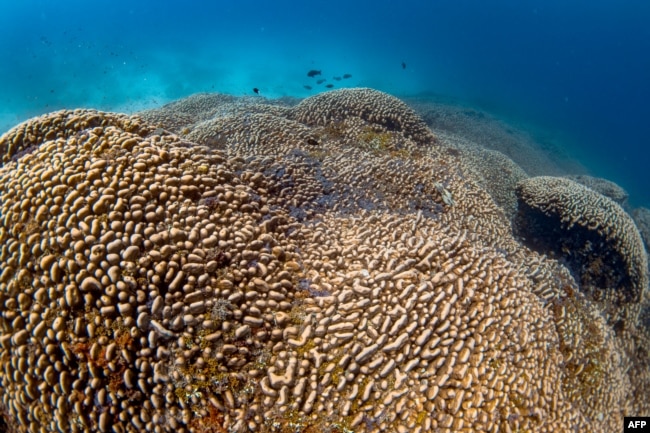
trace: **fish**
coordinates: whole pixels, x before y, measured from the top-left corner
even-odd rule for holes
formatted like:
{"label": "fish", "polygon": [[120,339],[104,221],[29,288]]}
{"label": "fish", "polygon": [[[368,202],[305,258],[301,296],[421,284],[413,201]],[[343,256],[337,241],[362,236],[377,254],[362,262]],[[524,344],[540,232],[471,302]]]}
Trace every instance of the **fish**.
{"label": "fish", "polygon": [[332,84],[328,84],[324,87],[328,88],[332,88],[335,86]]}
{"label": "fish", "polygon": [[402,69],[406,69],[406,63],[402,61],[401,65],[402,67]]}
{"label": "fish", "polygon": [[352,77],[352,75],[350,74],[344,74],[342,78],[344,79],[348,79]]}
{"label": "fish", "polygon": [[337,76],[336,76],[332,78],[335,79],[333,80],[340,81],[341,79],[341,77]]}
{"label": "fish", "polygon": [[252,89],[254,93],[259,95],[260,91],[258,88],[254,88]]}
{"label": "fish", "polygon": [[317,84],[321,84],[327,80],[325,79],[319,79],[317,82]]}
{"label": "fish", "polygon": [[308,85],[304,85],[303,87],[308,90],[312,90],[312,87]]}
{"label": "fish", "polygon": [[438,193],[440,194],[443,201],[447,206],[453,206],[455,203],[452,196],[451,192],[445,188],[442,184],[436,181],[434,181],[434,186]]}
{"label": "fish", "polygon": [[321,71],[319,70],[309,70],[307,74],[308,77],[312,77],[312,78],[318,75],[321,75]]}

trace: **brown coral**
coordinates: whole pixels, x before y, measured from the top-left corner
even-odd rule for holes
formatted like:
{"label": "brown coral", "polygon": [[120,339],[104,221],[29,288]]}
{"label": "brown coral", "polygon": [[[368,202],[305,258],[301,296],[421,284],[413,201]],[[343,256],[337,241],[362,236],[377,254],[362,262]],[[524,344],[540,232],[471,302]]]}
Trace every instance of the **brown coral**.
{"label": "brown coral", "polygon": [[612,200],[592,190],[569,179],[552,177],[535,177],[520,182],[517,188],[519,203],[518,225],[521,233],[529,244],[544,250],[553,251],[559,256],[564,257],[579,275],[582,288],[595,300],[613,304],[638,303],[648,283],[647,259],[640,235],[634,223],[624,210]]}
{"label": "brown coral", "polygon": [[344,89],[327,92],[305,99],[293,109],[292,117],[305,124],[323,126],[352,117],[358,117],[367,122],[379,125],[390,131],[400,131],[407,137],[422,145],[432,144],[436,138],[417,114],[403,102],[392,96],[376,90],[365,88],[355,88],[353,89]]}
{"label": "brown coral", "polygon": [[176,133],[182,135],[189,133],[195,125],[213,118],[217,118],[244,113],[249,114],[258,110],[265,112],[279,113],[286,112],[288,108],[276,101],[271,105],[263,99],[257,98],[237,98],[231,95],[215,93],[200,93],[167,104],[160,108],[143,111],[139,113],[140,117],[152,124]]}
{"label": "brown coral", "polygon": [[[516,245],[508,221],[484,190],[455,166],[456,156],[438,148],[421,149],[407,125],[396,131],[355,116],[335,125],[312,127],[260,109],[249,124],[238,114],[227,114],[220,125],[230,125],[219,150],[192,144],[160,131],[139,135],[112,125],[42,141],[34,152],[0,168],[0,351],[1,411],[16,431],[146,431],[151,432],[272,431],[568,431],[575,427],[606,432],[630,406],[632,398],[623,386],[627,370],[603,364],[603,376],[584,375],[564,360],[570,354],[577,368],[582,355],[597,354],[608,361],[616,351],[628,365],[634,365],[604,321],[599,329],[580,327],[586,300],[569,296],[572,281],[559,265]],[[577,382],[591,380],[585,391],[600,385],[616,397],[610,400],[599,394],[587,408],[577,404]],[[191,133],[209,132],[219,115],[193,125]],[[637,409],[648,408],[647,399],[637,399]],[[305,133],[318,138],[318,147],[307,141]],[[599,414],[604,403],[611,404],[611,413]],[[250,126],[253,138],[240,140]],[[386,146],[371,145],[376,137]],[[114,115],[100,113],[103,122]]]}
{"label": "brown coral", "polygon": [[615,183],[606,179],[593,177],[586,175],[569,175],[565,177],[583,185],[611,199],[623,207],[627,206],[629,195],[624,189]]}
{"label": "brown coral", "polygon": [[255,113],[245,112],[247,113],[215,117],[196,124],[186,136],[186,138],[195,142],[208,145],[213,148],[227,149],[236,154],[249,155],[261,153],[270,153],[272,149],[279,150],[280,146],[291,149],[303,144],[306,148],[315,149],[319,146],[319,140],[313,133],[311,129],[297,122],[273,114],[269,112]]}
{"label": "brown coral", "polygon": [[[564,371],[562,386],[568,400],[580,409],[581,416],[586,418],[594,430],[602,428],[606,431],[614,431],[620,428],[627,411],[625,401],[630,390],[630,379],[625,373],[627,360],[613,330],[609,327],[596,307],[588,302],[577,292],[571,292],[561,300],[555,300],[552,307],[555,317],[557,331],[560,338],[560,350],[563,359]],[[647,374],[638,376],[645,377],[647,382]]]}
{"label": "brown coral", "polygon": [[35,119],[29,120],[20,124],[3,134],[0,138],[0,154],[2,158],[0,166],[11,160],[32,152],[44,141],[61,138],[66,139],[72,135],[87,135],[93,128],[113,126],[135,134],[143,136],[155,129],[150,126],[144,126],[140,118],[127,116],[122,114],[113,114],[107,115],[96,110],[79,109],[77,110],[63,110],[50,113]]}
{"label": "brown coral", "polygon": [[642,207],[634,210],[632,215],[637,226],[645,243],[646,251],[650,251],[650,209]]}
{"label": "brown coral", "polygon": [[517,207],[517,201],[515,190],[518,182],[528,177],[522,168],[505,155],[498,151],[483,148],[475,143],[453,135],[438,133],[439,140],[442,145],[446,145],[453,149],[457,149],[459,153],[459,158],[467,172],[471,173],[471,177],[477,181],[490,195],[497,205],[501,207],[508,219],[514,218]]}

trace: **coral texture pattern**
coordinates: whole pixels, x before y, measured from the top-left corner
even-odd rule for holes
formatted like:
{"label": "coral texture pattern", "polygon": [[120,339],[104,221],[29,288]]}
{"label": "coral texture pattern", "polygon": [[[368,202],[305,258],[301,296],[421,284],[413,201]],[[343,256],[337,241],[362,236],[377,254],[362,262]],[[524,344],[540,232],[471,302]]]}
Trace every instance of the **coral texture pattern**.
{"label": "coral texture pattern", "polygon": [[589,188],[569,179],[543,176],[526,179],[518,184],[517,191],[520,202],[521,229],[530,236],[529,243],[542,244],[565,255],[568,261],[575,265],[583,287],[589,290],[598,300],[607,297],[608,302],[620,303],[639,302],[648,283],[648,262],[642,238],[632,218],[613,200]]}
{"label": "coral texture pattern", "polygon": [[[470,150],[440,141],[411,108],[392,96],[369,89],[349,89],[281,103],[218,95],[199,95],[135,116],[84,110],[56,112],[21,124],[0,138],[0,354],[1,418],[8,432],[477,432],[617,432],[625,415],[650,411],[647,325],[629,312],[644,306],[648,264],[637,229],[619,206],[575,182],[557,178],[521,180],[526,174],[502,154],[491,150],[489,160],[512,170],[503,187],[484,187],[499,179]],[[516,181],[518,196],[533,211],[557,220],[560,228],[551,232],[561,240],[571,226],[596,235],[612,261],[604,276],[594,269],[575,281],[569,262],[522,244],[512,231]],[[610,301],[629,313],[612,323],[601,314]],[[595,299],[596,291],[623,295]]]}

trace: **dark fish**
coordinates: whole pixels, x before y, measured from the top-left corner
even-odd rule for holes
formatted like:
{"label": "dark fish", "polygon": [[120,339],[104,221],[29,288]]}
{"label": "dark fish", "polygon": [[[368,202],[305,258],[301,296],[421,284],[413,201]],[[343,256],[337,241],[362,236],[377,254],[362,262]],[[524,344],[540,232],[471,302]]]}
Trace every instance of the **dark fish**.
{"label": "dark fish", "polygon": [[308,85],[304,85],[303,87],[308,90],[312,90],[312,87]]}
{"label": "dark fish", "polygon": [[319,79],[317,82],[317,84],[321,84],[327,80],[325,79]]}
{"label": "dark fish", "polygon": [[321,75],[321,71],[319,70],[310,70],[307,74],[308,77],[314,77],[318,75]]}
{"label": "dark fish", "polygon": [[335,76],[337,77],[333,77],[334,80],[339,81],[341,80],[341,77]]}
{"label": "dark fish", "polygon": [[406,69],[406,63],[404,62],[401,63],[402,69]]}
{"label": "dark fish", "polygon": [[344,79],[348,79],[352,77],[352,75],[350,74],[344,74],[342,78]]}
{"label": "dark fish", "polygon": [[328,84],[324,87],[328,88],[332,88],[335,86],[332,84]]}
{"label": "dark fish", "polygon": [[253,88],[253,91],[254,93],[259,95],[260,90],[257,88]]}
{"label": "dark fish", "polygon": [[319,142],[316,140],[312,138],[309,138],[305,141],[310,145],[315,146],[319,145]]}

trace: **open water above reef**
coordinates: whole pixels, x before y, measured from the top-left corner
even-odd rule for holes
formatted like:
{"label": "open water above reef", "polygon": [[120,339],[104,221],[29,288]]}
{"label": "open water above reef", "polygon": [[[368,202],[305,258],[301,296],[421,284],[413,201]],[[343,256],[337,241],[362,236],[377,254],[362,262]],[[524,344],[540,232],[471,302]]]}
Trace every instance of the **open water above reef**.
{"label": "open water above reef", "polygon": [[[527,129],[540,144],[579,158],[593,175],[609,178],[630,191],[632,204],[650,206],[650,190],[646,173],[650,158],[647,147],[650,88],[648,83],[650,40],[650,6],[647,2],[602,0],[570,5],[560,0],[483,2],[479,1],[321,1],[299,2],[284,0],[270,3],[257,0],[205,2],[115,1],[64,1],[28,0],[20,2],[1,2],[0,11],[0,51],[4,57],[0,75],[0,129],[4,131],[28,117],[61,108],[90,107],[115,111],[135,111],[202,91],[216,91],[238,95],[251,94],[254,87],[265,97],[305,97],[332,88],[365,86],[375,88],[398,96],[421,95],[453,96],[473,108],[486,110]],[[307,76],[309,70],[321,71],[321,75]]]}

